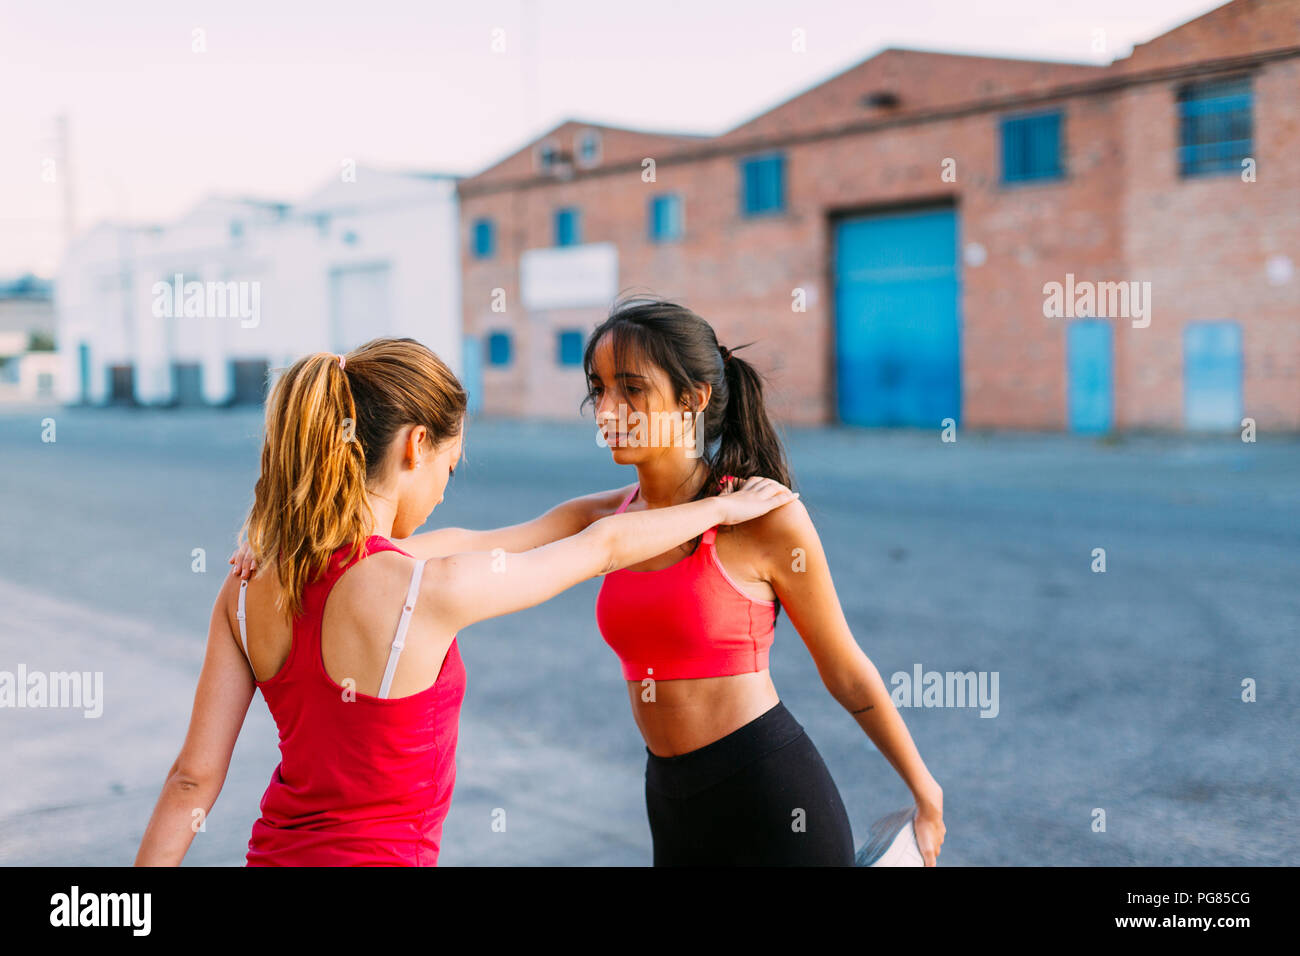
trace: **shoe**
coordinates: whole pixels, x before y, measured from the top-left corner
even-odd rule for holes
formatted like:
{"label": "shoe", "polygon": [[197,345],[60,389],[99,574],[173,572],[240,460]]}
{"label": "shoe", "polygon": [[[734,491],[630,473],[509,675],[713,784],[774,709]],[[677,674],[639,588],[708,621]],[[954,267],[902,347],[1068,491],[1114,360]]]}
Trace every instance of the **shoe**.
{"label": "shoe", "polygon": [[925,866],[924,861],[917,843],[913,822],[917,811],[915,807],[908,807],[882,817],[871,825],[869,838],[857,852],[854,866]]}

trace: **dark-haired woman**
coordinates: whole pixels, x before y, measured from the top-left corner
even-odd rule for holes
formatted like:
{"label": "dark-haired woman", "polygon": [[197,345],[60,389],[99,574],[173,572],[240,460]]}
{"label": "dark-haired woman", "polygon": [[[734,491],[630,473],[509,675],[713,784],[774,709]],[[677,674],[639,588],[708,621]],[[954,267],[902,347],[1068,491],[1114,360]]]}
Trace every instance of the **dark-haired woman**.
{"label": "dark-haired woman", "polygon": [[461,452],[467,393],[441,359],[413,339],[378,339],[344,356],[321,353],[298,360],[277,381],[268,401],[260,477],[245,528],[251,554],[263,571],[251,580],[231,576],[216,600],[189,730],[140,844],[136,865],[178,865],[220,792],[238,734],[255,690],[260,688],[279,730],[281,754],[247,847],[249,865],[435,865],[454,783],[458,719],[465,682],[456,633],[469,624],[535,605],[584,580],[646,559],[719,523],[743,522],[794,500],[791,491],[765,478],[748,483],[740,493],[647,514],[610,516],[525,553],[477,551],[418,557],[391,542],[412,535],[441,500]]}
{"label": "dark-haired woman", "polygon": [[[876,669],[854,640],[839,604],[823,548],[806,508],[799,502],[729,529],[710,529],[696,541],[605,577],[597,602],[597,619],[604,638],[620,656],[633,712],[647,747],[646,797],[656,865],[719,864],[853,865],[854,848],[848,817],[830,774],[811,740],[781,702],[767,669],[776,613],[783,606],[809,649],[828,691],[851,714],[904,779],[915,797],[915,839],[927,866],[935,864],[944,835],[941,789],[922,761]],[[660,300],[621,302],[591,336],[583,360],[597,419],[617,463],[635,465],[639,479],[615,513],[649,512],[718,494],[735,478],[764,473],[790,485],[788,464],[765,407],[762,384],[756,369],[719,343],[711,326],[687,308]]]}

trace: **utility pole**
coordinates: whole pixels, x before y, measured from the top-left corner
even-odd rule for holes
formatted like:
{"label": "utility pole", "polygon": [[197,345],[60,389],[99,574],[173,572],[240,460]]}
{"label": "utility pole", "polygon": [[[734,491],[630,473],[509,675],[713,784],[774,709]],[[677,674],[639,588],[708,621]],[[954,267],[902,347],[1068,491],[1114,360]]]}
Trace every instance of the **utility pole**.
{"label": "utility pole", "polygon": [[68,115],[65,111],[56,117],[56,132],[58,147],[59,174],[62,182],[62,201],[64,253],[68,250],[75,234],[75,200],[72,170]]}

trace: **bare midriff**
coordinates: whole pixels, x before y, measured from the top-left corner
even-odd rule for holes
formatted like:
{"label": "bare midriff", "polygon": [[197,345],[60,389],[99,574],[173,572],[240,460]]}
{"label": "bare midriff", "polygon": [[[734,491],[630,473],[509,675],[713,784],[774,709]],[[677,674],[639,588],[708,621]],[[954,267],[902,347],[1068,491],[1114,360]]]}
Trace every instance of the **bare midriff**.
{"label": "bare midriff", "polygon": [[634,718],[651,753],[661,757],[675,756],[696,750],[724,737],[760,716],[780,701],[768,670],[723,677],[657,681],[651,686],[639,681],[627,681]]}

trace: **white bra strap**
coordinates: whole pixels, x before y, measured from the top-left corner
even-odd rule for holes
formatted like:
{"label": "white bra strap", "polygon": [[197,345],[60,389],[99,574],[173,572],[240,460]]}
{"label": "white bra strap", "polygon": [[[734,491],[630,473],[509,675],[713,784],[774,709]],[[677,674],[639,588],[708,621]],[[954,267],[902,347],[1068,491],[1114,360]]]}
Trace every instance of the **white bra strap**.
{"label": "white bra strap", "polygon": [[237,614],[240,635],[246,657],[249,657],[245,619],[246,621],[245,600],[246,590],[248,582],[245,578],[241,583],[238,597]]}
{"label": "white bra strap", "polygon": [[405,637],[416,602],[425,562],[421,560],[416,562],[402,613],[391,648],[385,671],[377,697],[388,698],[399,657],[404,646]]}

